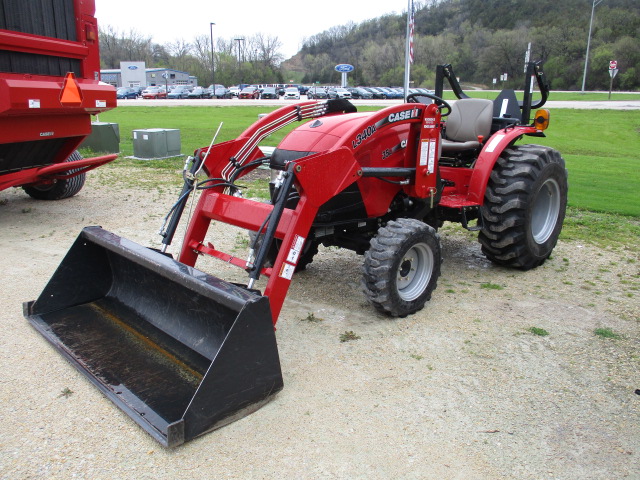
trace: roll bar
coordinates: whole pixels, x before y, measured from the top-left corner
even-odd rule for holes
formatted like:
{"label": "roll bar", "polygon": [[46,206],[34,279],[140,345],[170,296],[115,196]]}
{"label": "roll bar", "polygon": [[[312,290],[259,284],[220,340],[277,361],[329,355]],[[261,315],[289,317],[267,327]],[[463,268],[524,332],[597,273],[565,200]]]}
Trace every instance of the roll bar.
{"label": "roll bar", "polygon": [[[536,109],[541,107],[546,103],[549,93],[549,84],[542,69],[542,62],[528,62],[526,66],[526,70],[523,88],[524,94],[523,100],[518,102],[522,113],[521,118],[522,124],[529,124],[531,108]],[[468,94],[465,94],[456,77],[451,64],[437,65],[436,73],[435,88],[435,95],[442,98],[444,87],[444,80],[447,80],[453,92],[458,99],[469,98]],[[535,103],[533,103],[532,96],[534,84],[534,78],[542,97]]]}

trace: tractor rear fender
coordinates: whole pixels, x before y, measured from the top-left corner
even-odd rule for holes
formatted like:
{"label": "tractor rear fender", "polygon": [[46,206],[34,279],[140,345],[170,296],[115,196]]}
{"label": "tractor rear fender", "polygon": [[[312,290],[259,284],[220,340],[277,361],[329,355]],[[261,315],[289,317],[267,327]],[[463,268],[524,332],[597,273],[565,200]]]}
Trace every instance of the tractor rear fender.
{"label": "tractor rear fender", "polygon": [[495,164],[502,152],[524,134],[531,134],[537,131],[535,127],[529,126],[517,126],[501,130],[492,135],[486,142],[477,159],[470,178],[467,196],[467,201],[482,205],[488,181]]}

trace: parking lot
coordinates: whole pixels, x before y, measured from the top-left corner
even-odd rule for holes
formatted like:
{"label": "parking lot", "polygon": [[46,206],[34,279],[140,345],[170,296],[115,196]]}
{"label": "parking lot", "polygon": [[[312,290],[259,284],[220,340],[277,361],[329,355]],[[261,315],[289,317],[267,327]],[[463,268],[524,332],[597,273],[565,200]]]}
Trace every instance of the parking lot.
{"label": "parking lot", "polygon": [[[290,103],[294,103],[299,100],[267,99],[256,99],[258,100],[232,98],[234,99],[158,99],[160,100],[126,99],[118,100],[118,106],[217,106],[215,107],[248,105],[255,106],[263,105],[270,106],[280,106]],[[640,100],[628,99],[630,100],[606,101],[556,101],[550,100],[546,102],[545,108],[605,109],[624,110],[635,110],[640,109]],[[383,107],[398,103],[402,103],[402,100],[380,99],[368,99],[366,100],[354,99],[349,100],[356,106],[360,105],[379,106]],[[303,95],[300,101],[307,101],[306,97]]]}

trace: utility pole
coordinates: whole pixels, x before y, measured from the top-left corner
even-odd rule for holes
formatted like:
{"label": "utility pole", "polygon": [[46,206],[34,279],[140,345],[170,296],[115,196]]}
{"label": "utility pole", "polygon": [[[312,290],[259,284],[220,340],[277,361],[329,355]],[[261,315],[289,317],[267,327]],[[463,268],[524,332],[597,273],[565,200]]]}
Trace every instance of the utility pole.
{"label": "utility pole", "polygon": [[215,72],[214,53],[213,32],[213,26],[217,24],[214,24],[216,23],[210,22],[210,28],[211,50],[211,61],[212,77],[213,93],[214,98],[215,96]]}
{"label": "utility pole", "polygon": [[585,92],[585,88],[587,72],[589,55],[591,34],[592,32],[592,27],[594,15],[595,7],[605,0],[593,0],[592,7],[589,29],[587,46],[585,58],[585,62],[581,92],[583,93]]}
{"label": "utility pole", "polygon": [[238,66],[240,81],[239,83],[242,84],[242,72],[240,62],[240,58],[241,56],[240,45],[242,41],[243,43],[245,39],[242,37],[238,38],[233,39],[238,42]]}

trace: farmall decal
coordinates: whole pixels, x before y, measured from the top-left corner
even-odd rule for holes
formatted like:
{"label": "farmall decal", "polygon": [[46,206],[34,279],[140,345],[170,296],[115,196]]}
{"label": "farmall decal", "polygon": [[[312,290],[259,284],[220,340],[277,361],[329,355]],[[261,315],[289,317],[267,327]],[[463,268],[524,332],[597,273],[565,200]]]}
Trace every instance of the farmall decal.
{"label": "farmall decal", "polygon": [[355,149],[362,144],[365,140],[373,135],[379,128],[399,122],[419,118],[421,114],[421,110],[417,108],[411,108],[403,111],[392,113],[374,124],[367,127],[361,132],[357,134],[352,142],[352,148]]}

